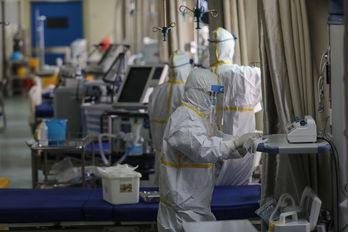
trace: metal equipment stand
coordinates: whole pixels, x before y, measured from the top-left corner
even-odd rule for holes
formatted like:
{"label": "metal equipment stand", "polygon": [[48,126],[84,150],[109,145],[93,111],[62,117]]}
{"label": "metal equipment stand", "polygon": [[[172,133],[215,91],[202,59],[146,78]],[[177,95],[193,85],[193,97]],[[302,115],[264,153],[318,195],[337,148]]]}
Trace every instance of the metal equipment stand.
{"label": "metal equipment stand", "polygon": [[[287,139],[287,134],[275,134],[271,135],[265,136],[263,141],[257,145],[257,151],[267,153],[270,155],[282,155],[305,154],[314,154],[323,155],[329,153],[332,149],[330,144],[324,140],[318,139],[317,143],[289,143]],[[332,185],[332,203],[334,214],[333,212],[334,218],[334,227],[336,232],[338,220],[338,214],[337,216],[338,208],[338,199],[337,197],[338,185],[335,173],[335,163],[334,165],[335,160],[330,155],[332,168],[331,167]]]}
{"label": "metal equipment stand", "polygon": [[86,159],[86,148],[90,143],[92,147],[92,165],[95,165],[95,158],[94,139],[90,137],[85,137],[87,138],[69,140],[63,143],[59,143],[51,145],[43,145],[38,142],[30,141],[27,142],[28,147],[31,149],[31,154],[32,176],[32,187],[36,188],[40,187],[39,177],[38,173],[40,164],[41,157],[43,156],[43,161],[42,168],[44,175],[44,183],[48,183],[48,176],[49,172],[48,163],[48,154],[57,154],[64,155],[64,153],[71,151],[79,152],[81,156],[81,182],[82,186],[86,185],[85,173]]}

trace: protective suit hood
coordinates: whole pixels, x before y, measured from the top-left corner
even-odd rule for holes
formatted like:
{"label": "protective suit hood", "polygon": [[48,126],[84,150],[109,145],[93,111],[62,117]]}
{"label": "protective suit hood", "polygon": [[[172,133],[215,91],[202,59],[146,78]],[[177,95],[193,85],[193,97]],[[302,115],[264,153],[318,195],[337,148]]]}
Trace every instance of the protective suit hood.
{"label": "protective suit hood", "polygon": [[209,44],[210,64],[211,66],[215,66],[217,64],[231,64],[233,59],[235,47],[235,41],[236,37],[226,30],[220,27],[214,31],[210,34]]}
{"label": "protective suit hood", "polygon": [[190,62],[190,59],[186,53],[182,51],[175,51],[171,57],[170,58],[170,71],[169,80],[172,81],[182,82],[186,82],[189,73],[192,69]]}
{"label": "protective suit hood", "polygon": [[191,105],[197,110],[203,113],[208,113],[210,110],[210,100],[208,91],[209,91],[212,85],[217,85],[217,77],[215,74],[208,70],[197,68],[190,73],[185,85],[185,91],[184,95],[183,102]]}

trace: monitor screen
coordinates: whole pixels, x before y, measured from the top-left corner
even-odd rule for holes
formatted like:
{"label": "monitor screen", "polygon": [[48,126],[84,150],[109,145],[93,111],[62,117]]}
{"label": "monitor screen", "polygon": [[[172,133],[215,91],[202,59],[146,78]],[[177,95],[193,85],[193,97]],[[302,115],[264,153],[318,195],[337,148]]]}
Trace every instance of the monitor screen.
{"label": "monitor screen", "polygon": [[116,83],[117,79],[117,75],[118,76],[122,75],[125,71],[124,71],[126,68],[125,59],[126,59],[124,55],[120,55],[115,61],[112,66],[103,78],[103,81],[107,83],[117,84]]}
{"label": "monitor screen", "polygon": [[152,67],[132,67],[129,72],[124,85],[122,91],[118,100],[118,102],[136,103],[140,102],[143,93],[150,74],[151,73]]}
{"label": "monitor screen", "polygon": [[102,66],[102,70],[105,74],[110,69],[115,60],[119,55],[121,51],[119,45],[113,44],[111,45],[110,45],[106,52],[103,55],[101,59],[98,63],[98,65]]}
{"label": "monitor screen", "polygon": [[158,80],[162,77],[161,76],[163,71],[163,67],[157,67],[155,70],[154,75],[153,73],[153,78],[151,79]]}

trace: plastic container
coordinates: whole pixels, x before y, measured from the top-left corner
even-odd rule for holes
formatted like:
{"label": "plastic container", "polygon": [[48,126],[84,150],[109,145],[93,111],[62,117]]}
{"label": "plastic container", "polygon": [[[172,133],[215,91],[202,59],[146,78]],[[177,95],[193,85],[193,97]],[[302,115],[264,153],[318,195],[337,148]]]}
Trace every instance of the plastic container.
{"label": "plastic container", "polygon": [[126,165],[118,165],[115,167],[111,167],[99,172],[102,178],[103,195],[103,199],[108,202],[115,205],[122,204],[130,204],[139,202],[139,191],[140,183],[139,185],[141,174],[133,170],[135,169],[130,168]]}
{"label": "plastic container", "polygon": [[45,123],[48,129],[47,137],[48,137],[49,144],[53,144],[57,143],[60,144],[65,142],[66,136],[66,129],[67,119],[48,119],[50,120],[45,120]]}
{"label": "plastic container", "polygon": [[46,146],[48,145],[48,128],[45,122],[41,122],[39,128],[40,128],[39,131],[40,129],[39,141],[41,145]]}

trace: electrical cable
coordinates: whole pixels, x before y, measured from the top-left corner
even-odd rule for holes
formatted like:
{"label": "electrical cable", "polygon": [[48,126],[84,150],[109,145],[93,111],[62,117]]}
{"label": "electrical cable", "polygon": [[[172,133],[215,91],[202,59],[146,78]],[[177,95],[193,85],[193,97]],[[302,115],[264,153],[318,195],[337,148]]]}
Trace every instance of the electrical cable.
{"label": "electrical cable", "polygon": [[[318,139],[322,139],[329,143],[331,147],[332,148],[330,152],[332,157],[334,158],[334,166],[336,178],[336,189],[337,187],[336,194],[336,201],[337,202],[333,203],[337,205],[336,213],[338,218],[337,219],[337,220],[338,226],[340,221],[339,214],[339,209],[338,205],[339,201],[339,192],[343,193],[346,197],[348,197],[347,193],[343,190],[340,184],[340,180],[339,169],[338,165],[340,161],[339,162],[339,157],[337,149],[335,145],[331,139],[324,136],[325,137],[318,137]],[[348,229],[348,224],[346,225],[345,225],[341,231],[344,231],[347,227]]]}
{"label": "electrical cable", "polygon": [[348,224],[344,226],[341,230],[342,232],[346,230],[348,228]]}

